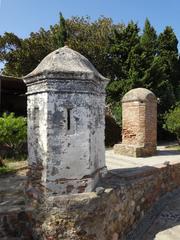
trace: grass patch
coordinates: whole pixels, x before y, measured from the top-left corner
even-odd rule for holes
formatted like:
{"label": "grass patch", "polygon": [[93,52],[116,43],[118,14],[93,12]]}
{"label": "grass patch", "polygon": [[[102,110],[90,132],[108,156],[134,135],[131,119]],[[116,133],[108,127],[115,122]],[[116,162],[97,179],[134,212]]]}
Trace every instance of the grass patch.
{"label": "grass patch", "polygon": [[11,173],[15,171],[14,169],[6,165],[2,167],[0,167],[0,176],[2,174]]}
{"label": "grass patch", "polygon": [[169,150],[173,150],[180,151],[180,145],[175,145],[173,146],[167,146],[166,148]]}
{"label": "grass patch", "polygon": [[179,150],[180,152],[180,146],[175,146],[171,149],[175,150]]}
{"label": "grass patch", "polygon": [[17,171],[23,168],[26,168],[27,166],[27,162],[26,160],[22,161],[24,160],[19,161],[18,159],[18,161],[16,160],[17,161],[10,159],[5,159],[4,161],[3,159],[4,166],[0,167],[0,175],[3,174],[12,173]]}

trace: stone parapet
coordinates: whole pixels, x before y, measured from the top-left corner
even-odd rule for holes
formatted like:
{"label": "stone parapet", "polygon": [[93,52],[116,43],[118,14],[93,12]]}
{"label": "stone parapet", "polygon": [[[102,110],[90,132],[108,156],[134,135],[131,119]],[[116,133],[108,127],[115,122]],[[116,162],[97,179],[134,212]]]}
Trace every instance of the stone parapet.
{"label": "stone parapet", "polygon": [[[125,177],[121,170],[119,174],[117,170],[109,171],[108,175],[103,180],[95,192],[51,197],[47,199],[47,204],[42,206],[39,210],[42,215],[37,215],[36,224],[34,227],[35,239],[48,239],[79,240],[108,240],[113,239],[120,240],[124,240],[130,231],[133,231],[141,219],[142,222],[144,217],[149,214],[154,205],[158,203],[165,194],[172,191],[180,186],[180,163],[166,166],[151,167],[147,167],[136,173],[132,174],[132,172],[128,175],[126,171]],[[151,219],[160,213],[156,210],[151,217]],[[163,202],[159,205],[163,207]],[[153,224],[150,220],[148,224]],[[40,228],[37,226],[43,226]]]}
{"label": "stone parapet", "polygon": [[[19,202],[20,206],[17,206],[17,197],[11,196],[11,207],[9,201],[1,202],[0,215],[0,239],[7,240],[11,239],[36,240],[57,240],[61,239],[66,240],[110,240],[141,239],[142,234],[157,216],[166,202],[172,199],[174,195],[169,193],[175,190],[180,186],[180,164],[178,160],[173,164],[160,164],[153,167],[147,166],[129,170],[118,169],[110,170],[100,183],[95,192],[84,193],[53,196],[48,197],[42,204],[35,205],[32,201],[29,202],[30,206],[26,206]],[[15,179],[11,177],[10,179],[15,182],[9,182],[10,185],[16,184]],[[19,190],[20,195],[18,198],[23,196],[23,189]],[[140,226],[136,233],[136,227],[140,222]],[[1,179],[2,184],[4,184],[5,179]],[[21,179],[21,184],[26,180]]]}

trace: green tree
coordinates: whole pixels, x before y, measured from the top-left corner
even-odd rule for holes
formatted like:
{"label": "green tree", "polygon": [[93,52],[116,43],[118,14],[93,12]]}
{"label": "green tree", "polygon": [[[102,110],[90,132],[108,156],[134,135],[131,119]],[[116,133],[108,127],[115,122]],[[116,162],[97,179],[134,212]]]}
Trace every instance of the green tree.
{"label": "green tree", "polygon": [[174,86],[175,97],[176,95],[176,101],[180,101],[180,55],[178,61],[179,62],[177,62],[175,71],[176,81],[177,83],[175,88]]}
{"label": "green tree", "polygon": [[124,94],[131,89],[139,86],[140,72],[140,64],[141,66],[140,57],[141,51],[140,46],[140,42],[139,29],[136,23],[130,22],[128,25],[114,30],[113,34],[110,39],[110,47],[111,71],[111,80],[107,88],[107,102],[111,104],[112,112],[120,127],[121,123],[121,100]]}
{"label": "green tree", "polygon": [[176,136],[179,144],[180,146],[180,104],[177,104],[175,108],[170,110],[168,113],[166,113],[164,118],[165,120],[164,128],[171,132],[172,134],[173,132]]}
{"label": "green tree", "polygon": [[144,28],[143,33],[141,37],[141,46],[142,50],[141,59],[142,64],[141,65],[142,79],[141,77],[142,86],[149,89],[153,91],[158,98],[160,98],[160,103],[158,106],[158,110],[159,116],[167,110],[175,101],[174,92],[171,84],[167,75],[166,70],[164,66],[164,64],[162,64],[162,57],[160,53],[160,49],[162,48],[158,38],[155,30],[151,25],[148,19],[146,19]]}
{"label": "green tree", "polygon": [[0,144],[7,147],[12,151],[14,157],[20,154],[21,154],[23,145],[27,140],[27,122],[26,118],[22,117],[15,117],[14,113],[9,114],[4,113],[2,117],[0,117]]}
{"label": "green tree", "polygon": [[[155,84],[156,80],[157,82],[156,75],[158,75],[159,78],[159,74],[158,67],[156,62],[157,46],[157,35],[155,29],[151,25],[148,19],[146,19],[143,31],[140,42],[141,48],[141,55],[140,59],[141,63],[141,86],[143,86],[151,90],[154,90],[155,86],[154,82]],[[156,74],[154,73],[158,72],[158,74]]]}
{"label": "green tree", "polygon": [[82,18],[74,17],[65,21],[66,32],[64,32],[64,23],[60,19],[60,23],[50,27],[50,29],[46,31],[42,28],[36,33],[31,33],[29,37],[25,39],[21,39],[14,35],[10,33],[7,39],[6,34],[0,37],[0,61],[4,62],[5,64],[3,71],[4,74],[9,75],[19,76],[20,77],[27,74],[33,70],[45,56],[54,50],[60,47],[60,43],[64,42],[73,49],[78,51],[90,59],[100,72],[107,76],[111,77],[111,61],[108,50],[109,46],[109,38],[112,33],[112,29],[121,27],[121,24],[114,25],[111,19],[105,18],[101,18],[94,22],[91,22],[90,18]]}
{"label": "green tree", "polygon": [[[144,60],[148,63],[151,62],[156,54],[157,50],[157,35],[155,30],[153,26],[151,26],[150,21],[147,19],[146,19],[144,27],[142,36],[141,37],[141,45],[142,47]],[[144,58],[147,57],[148,57],[148,60]]]}
{"label": "green tree", "polygon": [[45,31],[42,27],[39,32],[35,33],[31,33],[29,38],[23,39],[18,38],[17,36],[11,33],[6,33],[2,36],[0,36],[0,61],[4,62],[5,65],[3,70],[3,74],[7,75],[11,75],[20,77],[27,74],[33,70],[47,54],[54,50],[55,50],[53,43],[53,37],[52,30]]}
{"label": "green tree", "polygon": [[[10,69],[14,63],[16,60],[17,62],[17,55],[14,54],[14,53],[19,51],[20,48],[21,50],[23,40],[19,38],[14,34],[13,33],[9,33],[5,32],[3,36],[0,36],[0,61],[4,63],[5,65],[4,71],[2,71],[8,75],[10,75],[8,70],[7,69],[7,68]],[[14,75],[16,75],[15,73]]]}
{"label": "green tree", "polygon": [[178,94],[176,90],[180,82],[179,81],[179,75],[180,71],[178,68],[179,57],[178,50],[178,41],[171,27],[166,27],[164,31],[164,32],[159,35],[158,44],[158,55],[160,63],[163,69],[164,74],[167,78],[165,79],[172,90],[172,94],[170,95],[174,95],[173,99],[171,99],[171,101],[168,105],[168,107],[173,104],[174,104],[177,99]]}
{"label": "green tree", "polygon": [[93,23],[89,17],[75,17],[67,20],[67,24],[68,36],[67,45],[73,49],[79,52],[89,59],[101,73],[107,77],[111,78],[112,72],[111,61],[112,61],[110,53],[109,54],[110,43],[109,39],[113,33],[113,29],[120,28],[122,27],[122,24],[113,24],[111,19],[103,17],[94,22]]}
{"label": "green tree", "polygon": [[[155,30],[147,19],[145,25],[143,33],[141,37],[141,42],[142,52],[141,56],[142,66],[141,64],[142,70],[142,82],[143,86],[153,91],[160,100],[158,107],[158,130],[159,128],[158,134],[160,138],[164,135],[162,127],[164,123],[163,114],[176,102],[175,95],[175,88],[177,88],[177,81],[172,83],[173,76],[177,70],[177,66],[176,68],[178,58],[177,45],[177,40],[172,30],[167,27],[158,37]],[[171,70],[168,66],[167,61],[171,62]],[[169,57],[171,54],[175,57]],[[171,53],[169,51],[171,48]],[[175,61],[172,59],[176,59]]]}
{"label": "green tree", "polygon": [[155,30],[147,18],[146,19],[142,35],[137,24],[131,21],[127,26],[123,24],[114,24],[111,19],[102,17],[93,22],[89,17],[75,17],[65,20],[60,13],[60,22],[51,27],[46,31],[42,28],[36,33],[31,33],[29,37],[25,39],[19,38],[12,33],[6,33],[0,37],[0,60],[6,64],[2,72],[7,75],[22,76],[27,74],[32,71],[47,54],[65,44],[87,57],[102,74],[110,79],[110,83],[107,87],[107,102],[111,107],[116,120],[120,123],[121,105],[120,101],[125,93],[133,88],[140,87],[144,87],[153,91],[160,100],[158,107],[158,122],[162,130],[163,120],[163,115],[170,107],[174,105],[176,101],[180,101],[180,60],[177,46],[178,42],[176,37],[171,27],[167,27],[158,37]]}
{"label": "green tree", "polygon": [[60,13],[59,18],[60,18],[58,27],[57,28],[57,32],[55,34],[55,45],[57,45],[57,48],[63,47],[65,44],[67,40],[67,31],[66,22],[61,12]]}
{"label": "green tree", "polygon": [[140,38],[138,32],[139,34],[139,29],[136,23],[130,22],[127,26],[119,29],[114,29],[114,33],[110,39],[110,47],[111,69],[111,80],[107,88],[108,100],[110,102],[115,102],[120,101],[122,97],[125,93],[136,85],[135,82],[138,78],[139,72],[138,67],[140,63],[139,60],[139,42]]}

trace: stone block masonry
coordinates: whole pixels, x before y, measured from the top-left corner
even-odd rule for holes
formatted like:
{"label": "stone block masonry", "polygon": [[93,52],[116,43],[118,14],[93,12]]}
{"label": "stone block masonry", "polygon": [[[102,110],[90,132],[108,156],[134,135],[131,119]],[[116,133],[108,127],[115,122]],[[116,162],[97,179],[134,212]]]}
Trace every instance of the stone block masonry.
{"label": "stone block masonry", "polygon": [[87,59],[80,54],[67,47],[63,47],[53,52],[46,56],[33,72],[23,78],[27,86],[28,110],[28,155],[29,169],[27,189],[27,194],[37,200],[50,195],[80,193],[93,190],[99,179],[106,171],[105,160],[104,129],[105,89],[108,79],[104,78],[93,66]]}
{"label": "stone block masonry", "polygon": [[142,157],[154,155],[156,153],[157,123],[157,101],[155,95],[150,91],[146,89],[142,88],[138,88],[128,91],[130,92],[126,93],[122,100],[122,144],[116,144],[114,147],[114,153],[118,154],[136,157]]}
{"label": "stone block masonry", "polygon": [[[98,187],[96,192],[78,194],[72,195],[56,196],[48,198],[48,210],[45,206],[41,206],[41,214],[36,217],[36,226],[34,226],[34,239],[51,239],[56,240],[60,239],[67,240],[125,240],[129,236],[128,233],[135,229],[141,219],[142,223],[145,216],[144,229],[136,234],[142,235],[144,230],[147,230],[147,226],[152,224],[151,220],[155,218],[158,215],[161,208],[152,211],[153,206],[160,201],[161,197],[168,192],[172,191],[180,186],[180,163],[173,165],[153,167],[148,167],[140,172],[128,175],[126,171],[125,177],[122,173],[122,169],[119,174],[117,169],[109,172]],[[151,214],[150,220],[146,217],[147,213]],[[131,238],[138,240],[142,238]],[[163,206],[164,202],[159,206]]]}
{"label": "stone block masonry", "polygon": [[[0,177],[1,184],[0,189],[0,239],[5,240],[21,240],[79,240],[121,240],[130,239],[141,240],[143,233],[156,217],[165,205],[164,201],[166,193],[171,192],[180,186],[180,155],[177,155],[177,160],[170,161],[169,164],[164,165],[163,162],[159,165],[132,168],[128,169],[117,169],[117,167],[109,171],[105,178],[103,178],[95,192],[84,193],[53,196],[48,197],[45,203],[34,206],[31,200],[29,205],[24,205],[23,183],[27,180],[20,172],[15,175]],[[136,230],[137,224],[139,226]]]}

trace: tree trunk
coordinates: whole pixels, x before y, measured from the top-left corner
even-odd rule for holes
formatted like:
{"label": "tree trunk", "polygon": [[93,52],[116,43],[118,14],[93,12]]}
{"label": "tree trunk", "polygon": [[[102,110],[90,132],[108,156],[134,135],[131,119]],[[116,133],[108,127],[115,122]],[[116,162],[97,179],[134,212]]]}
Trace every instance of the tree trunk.
{"label": "tree trunk", "polygon": [[180,137],[178,135],[177,137],[177,141],[180,146]]}
{"label": "tree trunk", "polygon": [[4,165],[4,163],[1,157],[0,158],[0,167],[3,167]]}

